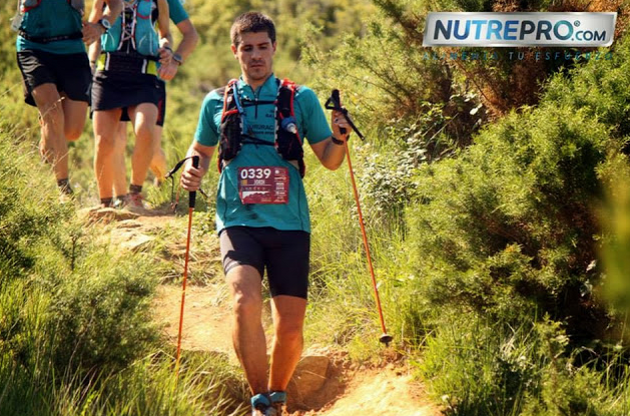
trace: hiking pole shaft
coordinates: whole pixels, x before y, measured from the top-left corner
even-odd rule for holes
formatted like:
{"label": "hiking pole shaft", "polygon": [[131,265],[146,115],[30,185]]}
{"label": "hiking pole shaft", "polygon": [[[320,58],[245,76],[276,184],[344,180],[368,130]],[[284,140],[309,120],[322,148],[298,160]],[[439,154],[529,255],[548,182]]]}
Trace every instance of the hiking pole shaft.
{"label": "hiking pole shaft", "polygon": [[353,171],[348,142],[344,141],[345,147],[346,157],[349,168],[350,176],[357,208],[364,246],[365,248],[368,265],[374,290],[375,299],[379,315],[381,327],[383,333],[380,340],[387,345],[388,345],[392,338],[387,332],[384,319],[379,295],[373,266],[366,232],[362,213],[358,191]]}
{"label": "hiking pole shaft", "polygon": [[[188,269],[190,247],[192,223],[193,213],[196,200],[196,192],[194,191],[189,193],[189,208],[188,219],[187,238],[185,256],[184,270],[182,288],[182,295],[180,307],[180,314],[177,346],[175,372],[178,377],[181,352],[181,345],[183,325],[185,301],[186,288]],[[198,168],[199,162],[199,156],[193,156],[192,161],[193,167]]]}
{"label": "hiking pole shaft", "polygon": [[[387,345],[392,341],[393,337],[387,334],[376,280],[371,258],[371,255],[361,208],[360,201],[351,161],[348,143],[349,135],[344,142],[354,196],[356,202],[360,225],[369,269],[373,285],[375,298],[380,320],[381,326],[383,332],[379,339],[380,342]],[[363,141],[364,137],[359,131],[352,121],[347,110],[341,104],[339,89],[334,89],[331,95],[326,102],[325,107],[328,109],[341,112],[344,116],[348,124],[357,134]],[[340,127],[340,133],[345,135],[346,129]]]}

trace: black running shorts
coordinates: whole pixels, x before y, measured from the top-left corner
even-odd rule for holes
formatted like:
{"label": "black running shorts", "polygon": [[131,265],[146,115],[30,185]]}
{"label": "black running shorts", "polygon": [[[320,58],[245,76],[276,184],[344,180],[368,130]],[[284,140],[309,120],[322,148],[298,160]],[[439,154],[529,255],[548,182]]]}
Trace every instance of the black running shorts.
{"label": "black running shorts", "polygon": [[91,73],[87,53],[63,54],[54,54],[38,50],[25,50],[17,52],[17,62],[23,76],[25,103],[36,107],[32,94],[33,89],[43,84],[50,83],[55,84],[59,93],[65,93],[70,100],[76,101],[89,102],[89,91],[91,80]]}
{"label": "black running shorts", "polygon": [[[161,97],[157,105],[158,109],[158,116],[156,124],[161,127],[164,125],[165,118],[166,112],[166,95],[165,82],[159,79],[158,78],[158,83],[160,91]],[[122,109],[120,121],[125,122],[130,121],[130,118],[127,107]]]}
{"label": "black running shorts", "polygon": [[263,228],[243,227],[228,227],[220,232],[220,245],[225,275],[234,267],[240,265],[248,265],[257,269],[261,277],[266,267],[272,297],[286,295],[307,299],[310,244],[310,234],[303,231],[283,231],[268,227]]}
{"label": "black running shorts", "polygon": [[156,75],[137,73],[133,73],[110,71],[97,71],[93,78],[91,94],[92,106],[92,111],[102,111],[133,106],[143,103],[151,103],[158,106],[160,94]]}

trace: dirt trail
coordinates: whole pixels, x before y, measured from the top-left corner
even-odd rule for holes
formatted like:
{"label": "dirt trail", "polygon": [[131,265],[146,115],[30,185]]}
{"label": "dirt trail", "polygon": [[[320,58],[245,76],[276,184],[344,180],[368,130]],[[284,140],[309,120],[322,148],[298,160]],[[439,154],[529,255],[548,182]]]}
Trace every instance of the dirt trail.
{"label": "dirt trail", "polygon": [[320,411],[306,412],[305,416],[315,415],[324,416],[345,416],[352,415],[361,416],[365,415],[374,416],[381,415],[404,416],[437,416],[441,414],[437,409],[423,398],[424,394],[422,386],[413,382],[410,375],[400,369],[386,368],[384,369],[360,370],[353,374],[349,374],[349,380],[345,393],[341,394],[334,402]]}
{"label": "dirt trail", "polygon": [[[187,286],[185,299],[184,324],[182,334],[182,349],[194,351],[214,351],[224,353],[229,356],[231,360],[236,361],[236,357],[233,351],[230,335],[231,328],[229,312],[225,305],[221,304],[222,288],[214,287]],[[159,287],[154,310],[156,321],[164,326],[164,331],[169,340],[176,345],[178,332],[180,307],[182,296],[182,287],[171,285],[163,285]]]}
{"label": "dirt trail", "polygon": [[[404,416],[437,416],[441,414],[437,407],[426,399],[422,385],[413,381],[409,371],[400,364],[391,363],[382,368],[363,368],[355,364],[351,365],[336,352],[330,352],[332,370],[328,370],[328,378],[308,408],[313,410],[294,411],[293,416],[345,416],[349,415],[374,416],[381,415]],[[182,342],[183,350],[212,351],[227,355],[232,362],[237,362],[231,343],[231,324],[227,290],[221,279],[216,279],[204,286],[188,284],[185,301],[185,315]],[[155,236],[168,227],[174,229],[186,227],[183,219],[167,215],[116,218],[115,214],[107,213],[111,217],[104,221],[111,224],[109,236],[111,243],[132,250],[142,250],[143,244],[151,244]],[[163,284],[158,289],[154,304],[154,319],[161,325],[168,340],[176,345],[182,294],[179,278],[176,284]],[[183,264],[181,243],[174,243],[172,261],[178,263],[172,266],[178,268]]]}
{"label": "dirt trail", "polygon": [[[423,388],[419,383],[415,383],[406,369],[391,364],[384,368],[370,369],[338,370],[334,376],[340,379],[333,381],[333,390],[321,394],[332,399],[321,410],[295,411],[292,416],[346,416],[350,415],[371,416],[383,415],[400,416],[437,416],[441,413],[424,398]],[[221,288],[189,286],[186,292],[184,325],[181,348],[189,350],[214,351],[227,354],[232,362],[237,362],[233,351],[229,334],[231,329],[229,310],[225,304],[216,304],[223,297]],[[181,297],[181,288],[169,285],[160,287],[156,301],[155,315],[159,322],[163,323],[167,337],[176,344]]]}

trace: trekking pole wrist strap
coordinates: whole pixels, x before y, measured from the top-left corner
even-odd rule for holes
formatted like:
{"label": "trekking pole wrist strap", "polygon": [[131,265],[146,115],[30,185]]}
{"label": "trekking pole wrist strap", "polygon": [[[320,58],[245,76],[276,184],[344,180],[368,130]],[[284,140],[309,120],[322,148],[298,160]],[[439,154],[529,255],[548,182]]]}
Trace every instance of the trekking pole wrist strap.
{"label": "trekking pole wrist strap", "polygon": [[343,145],[345,142],[336,138],[333,134],[331,137],[332,142],[336,145]]}

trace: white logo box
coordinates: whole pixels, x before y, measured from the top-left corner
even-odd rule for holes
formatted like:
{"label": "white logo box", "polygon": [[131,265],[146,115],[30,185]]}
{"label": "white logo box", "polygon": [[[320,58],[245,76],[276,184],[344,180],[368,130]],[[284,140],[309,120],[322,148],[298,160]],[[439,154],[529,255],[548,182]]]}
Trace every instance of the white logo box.
{"label": "white logo box", "polygon": [[617,13],[561,12],[554,13],[538,12],[494,13],[470,12],[430,12],[427,17],[424,35],[423,46],[459,46],[482,47],[527,47],[550,46],[575,47],[595,47],[610,46],[613,41]]}

